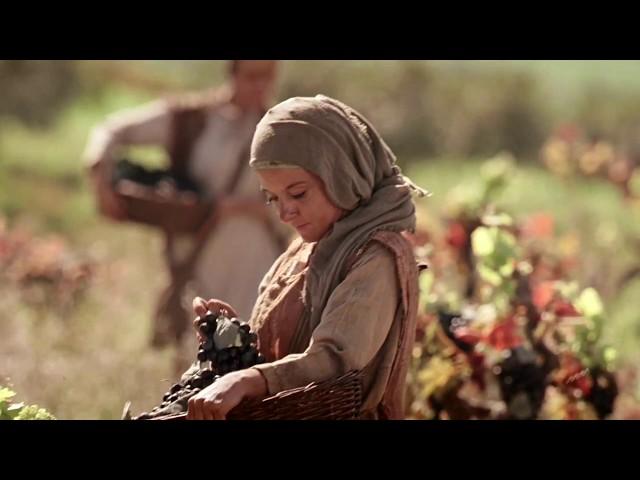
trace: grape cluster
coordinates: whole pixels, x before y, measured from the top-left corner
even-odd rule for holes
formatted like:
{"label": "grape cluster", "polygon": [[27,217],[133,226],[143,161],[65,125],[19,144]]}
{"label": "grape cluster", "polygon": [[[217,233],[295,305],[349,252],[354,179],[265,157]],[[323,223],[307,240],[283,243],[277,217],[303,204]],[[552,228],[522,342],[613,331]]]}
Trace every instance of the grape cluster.
{"label": "grape cluster", "polygon": [[507,406],[508,418],[519,419],[535,419],[543,402],[547,385],[547,375],[539,359],[534,351],[521,347],[517,347],[508,350],[508,356],[496,365],[495,372],[498,380],[502,397]]}
{"label": "grape cluster", "polygon": [[143,420],[186,412],[189,399],[227,373],[251,367],[257,364],[264,363],[266,359],[259,352],[257,348],[257,335],[251,331],[250,326],[235,318],[209,313],[199,319],[198,328],[201,340],[197,356],[197,362],[182,376],[181,381],[174,384],[163,396],[162,403],[149,412],[144,412],[133,420]]}
{"label": "grape cluster", "polygon": [[586,398],[594,407],[599,418],[604,419],[613,412],[616,398],[619,392],[617,382],[615,377],[612,373],[601,367],[598,366],[591,369],[590,373],[593,380],[593,386],[589,394]]}
{"label": "grape cluster", "polygon": [[178,191],[189,192],[196,194],[200,194],[200,188],[195,182],[188,178],[183,176],[177,175],[167,170],[159,169],[150,169],[138,164],[132,162],[126,159],[122,159],[116,163],[112,179],[114,186],[126,179],[139,185],[155,189],[170,189]]}

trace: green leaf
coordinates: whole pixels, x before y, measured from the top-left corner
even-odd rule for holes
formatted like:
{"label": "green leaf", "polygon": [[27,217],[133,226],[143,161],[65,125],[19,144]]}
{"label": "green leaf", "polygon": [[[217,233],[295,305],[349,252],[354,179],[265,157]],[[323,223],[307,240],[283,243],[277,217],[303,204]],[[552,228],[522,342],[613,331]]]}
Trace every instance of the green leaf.
{"label": "green leaf", "polygon": [[4,387],[0,389],[0,402],[4,402],[12,398],[16,395],[16,393],[8,388]]}
{"label": "green leaf", "polygon": [[509,153],[503,152],[484,163],[481,168],[481,176],[487,181],[494,181],[497,179],[501,179],[511,174],[514,170],[515,158]]}
{"label": "green leaf", "polygon": [[23,401],[19,403],[15,403],[10,405],[7,409],[6,413],[9,418],[14,419],[21,412],[25,405]]}
{"label": "green leaf", "polygon": [[434,275],[432,271],[429,270],[422,273],[419,278],[419,287],[420,293],[424,295],[430,293],[434,282]]}
{"label": "green leaf", "polygon": [[509,311],[510,307],[510,300],[511,296],[505,292],[498,292],[494,297],[494,303],[498,312],[503,315]]}
{"label": "green leaf", "polygon": [[419,289],[420,293],[419,302],[419,311],[422,312],[426,309],[427,305],[429,302],[429,295],[431,291],[434,281],[434,275],[432,271],[426,271],[420,275],[419,280]]}
{"label": "green leaf", "polygon": [[617,351],[612,347],[606,347],[603,352],[603,357],[605,361],[605,362],[609,364],[614,362],[616,360],[617,356]]}
{"label": "green leaf", "polygon": [[594,288],[589,287],[582,292],[575,303],[576,308],[586,317],[594,317],[603,314],[603,305],[600,296]]}
{"label": "green leaf", "polygon": [[506,264],[513,264],[516,260],[518,255],[515,237],[510,233],[492,226],[490,233],[493,235],[494,243],[494,252],[486,258],[487,264],[492,268],[497,271]]}
{"label": "green leaf", "polygon": [[513,274],[515,267],[515,266],[514,262],[507,262],[499,268],[498,272],[504,277],[509,277]]}
{"label": "green leaf", "polygon": [[487,256],[493,254],[495,247],[495,240],[489,228],[483,227],[478,227],[473,232],[471,236],[473,253],[477,256]]}
{"label": "green leaf", "polygon": [[53,420],[56,418],[45,410],[37,405],[30,405],[23,408],[15,418],[15,420]]}
{"label": "green leaf", "polygon": [[501,286],[503,279],[501,275],[487,266],[480,263],[477,267],[478,272],[482,279],[495,287]]}

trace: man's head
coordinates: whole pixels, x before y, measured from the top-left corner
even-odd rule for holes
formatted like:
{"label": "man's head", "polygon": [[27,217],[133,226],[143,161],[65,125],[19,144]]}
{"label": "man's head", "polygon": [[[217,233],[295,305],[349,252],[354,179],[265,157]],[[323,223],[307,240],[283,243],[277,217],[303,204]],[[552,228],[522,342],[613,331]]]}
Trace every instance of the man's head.
{"label": "man's head", "polygon": [[276,61],[268,60],[234,60],[229,62],[229,74],[233,92],[233,102],[244,109],[251,110],[257,110],[264,109],[268,103],[270,95],[272,94],[275,83],[278,65]]}

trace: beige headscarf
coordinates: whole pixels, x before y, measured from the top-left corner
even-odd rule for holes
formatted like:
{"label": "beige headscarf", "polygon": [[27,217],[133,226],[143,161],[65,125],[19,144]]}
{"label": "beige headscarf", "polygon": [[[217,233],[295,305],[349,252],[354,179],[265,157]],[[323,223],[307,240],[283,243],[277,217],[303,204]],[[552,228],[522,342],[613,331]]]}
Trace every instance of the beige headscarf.
{"label": "beige headscarf", "polygon": [[300,167],[319,176],[324,183],[327,194],[333,203],[347,212],[317,244],[310,261],[305,292],[306,310],[291,341],[290,353],[299,353],[307,348],[313,331],[320,321],[322,312],[332,292],[343,279],[346,261],[379,230],[402,231],[415,229],[415,207],[411,197],[411,192],[423,196],[427,193],[402,175],[393,153],[367,119],[348,106],[334,99],[321,95],[313,97],[294,97],[271,108],[257,125],[252,144],[250,165],[256,169]]}

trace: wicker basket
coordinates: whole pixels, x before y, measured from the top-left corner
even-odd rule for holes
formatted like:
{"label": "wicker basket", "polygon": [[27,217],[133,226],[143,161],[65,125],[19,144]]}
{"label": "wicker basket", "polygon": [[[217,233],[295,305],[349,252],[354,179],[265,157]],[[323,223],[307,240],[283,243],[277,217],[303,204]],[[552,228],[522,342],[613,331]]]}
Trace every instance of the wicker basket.
{"label": "wicker basket", "polygon": [[129,180],[122,180],[114,186],[115,193],[126,210],[126,220],[149,225],[157,227],[169,232],[195,232],[203,223],[207,217],[211,214],[212,204],[200,201],[196,194],[183,192],[175,190],[164,195],[153,188],[138,184]]}
{"label": "wicker basket", "polygon": [[[352,371],[338,378],[318,383],[312,383],[307,386],[284,391],[270,397],[260,400],[245,401],[230,411],[226,418],[230,420],[350,420],[359,418],[362,399],[360,372]],[[153,420],[182,420],[186,418],[185,413],[157,418]]]}

